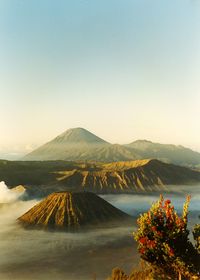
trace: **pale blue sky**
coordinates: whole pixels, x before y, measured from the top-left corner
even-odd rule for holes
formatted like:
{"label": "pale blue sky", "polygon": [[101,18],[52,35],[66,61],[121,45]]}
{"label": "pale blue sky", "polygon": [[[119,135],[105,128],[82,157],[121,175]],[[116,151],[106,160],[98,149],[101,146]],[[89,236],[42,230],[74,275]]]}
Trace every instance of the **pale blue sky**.
{"label": "pale blue sky", "polygon": [[181,144],[200,151],[200,127],[199,123],[200,99],[200,1],[195,0],[74,0],[0,0],[0,129],[1,133],[0,142],[0,155],[2,150],[17,153],[44,143],[69,128],[79,126],[84,127],[109,141],[113,143],[127,143],[137,139],[148,139],[156,142]]}

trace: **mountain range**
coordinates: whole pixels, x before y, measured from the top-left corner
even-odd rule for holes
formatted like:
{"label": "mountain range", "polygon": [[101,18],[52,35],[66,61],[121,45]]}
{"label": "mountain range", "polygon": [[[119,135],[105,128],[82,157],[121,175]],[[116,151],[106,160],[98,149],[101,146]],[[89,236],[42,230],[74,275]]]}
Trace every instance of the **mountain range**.
{"label": "mountain range", "polygon": [[[48,161],[0,161],[0,181],[4,181],[11,188],[22,184],[26,189],[27,195],[35,197],[43,197],[55,191],[71,191],[69,192],[86,191],[103,194],[110,193],[139,193],[157,191],[167,191],[167,185],[190,185],[200,182],[200,172],[186,167],[165,163],[155,159],[148,159],[144,160],[126,161],[109,163],[91,162]],[[173,190],[176,191],[176,186]]]}
{"label": "mountain range", "polygon": [[67,171],[68,170],[57,172],[57,181],[69,189],[72,185],[76,189],[81,189],[98,193],[107,193],[140,192],[163,191],[167,190],[166,185],[175,185],[199,183],[200,181],[200,172],[192,170],[188,168],[165,163],[155,159],[150,159],[146,160],[142,160],[118,162],[99,164],[91,166],[85,166],[85,168],[77,168]]}
{"label": "mountain range", "polygon": [[153,143],[153,142],[145,140],[138,140],[128,144],[122,145],[116,144],[112,144],[106,141],[83,128],[74,128],[68,130],[49,142],[45,144],[23,157],[22,160],[33,161],[58,160],[77,161],[99,161],[104,162],[125,161],[129,161],[141,159],[152,158],[158,159],[165,162],[194,167],[200,165],[200,153],[194,151],[188,148],[178,145]]}

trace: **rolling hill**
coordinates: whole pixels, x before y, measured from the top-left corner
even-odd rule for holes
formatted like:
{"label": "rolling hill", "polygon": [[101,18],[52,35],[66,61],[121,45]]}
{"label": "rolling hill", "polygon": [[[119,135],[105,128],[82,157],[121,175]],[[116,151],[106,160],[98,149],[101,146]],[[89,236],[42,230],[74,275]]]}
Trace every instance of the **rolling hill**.
{"label": "rolling hill", "polygon": [[35,161],[55,160],[78,161],[99,161],[103,162],[124,161],[129,161],[148,158],[154,158],[169,163],[192,167],[200,165],[200,153],[194,151],[190,149],[180,146],[164,144],[155,143],[145,140],[138,140],[129,144],[123,145],[115,144],[111,144],[88,131],[82,128],[73,128],[75,129],[70,129],[58,136],[54,139],[35,150],[25,156],[22,160]]}

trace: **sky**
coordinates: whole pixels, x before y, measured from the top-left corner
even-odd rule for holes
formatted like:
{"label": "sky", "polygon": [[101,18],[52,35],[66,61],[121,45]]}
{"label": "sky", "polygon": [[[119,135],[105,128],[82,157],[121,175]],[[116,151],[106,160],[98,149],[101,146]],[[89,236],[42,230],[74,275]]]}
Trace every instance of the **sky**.
{"label": "sky", "polygon": [[128,143],[138,139],[147,139],[155,142],[179,144],[189,147],[200,152],[200,127],[199,123],[200,103],[200,0],[73,0],[0,0],[0,157],[17,157],[52,139],[69,128],[78,127],[83,127],[112,143]]}

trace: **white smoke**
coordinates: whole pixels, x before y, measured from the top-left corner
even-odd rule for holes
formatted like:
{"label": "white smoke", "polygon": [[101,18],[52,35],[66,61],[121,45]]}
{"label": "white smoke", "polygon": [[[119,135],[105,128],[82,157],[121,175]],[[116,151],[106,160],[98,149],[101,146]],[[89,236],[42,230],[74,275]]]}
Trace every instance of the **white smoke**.
{"label": "white smoke", "polygon": [[3,182],[0,182],[0,203],[9,203],[17,201],[24,193],[25,192],[16,192],[12,190],[11,190],[6,186],[5,182],[1,181]]}

